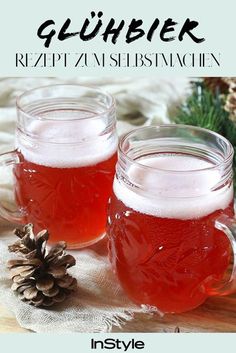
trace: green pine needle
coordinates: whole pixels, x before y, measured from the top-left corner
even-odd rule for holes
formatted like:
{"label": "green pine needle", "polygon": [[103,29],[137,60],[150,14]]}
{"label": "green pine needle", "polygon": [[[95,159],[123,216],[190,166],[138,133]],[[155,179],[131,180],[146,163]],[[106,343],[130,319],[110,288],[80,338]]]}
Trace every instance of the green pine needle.
{"label": "green pine needle", "polygon": [[234,183],[236,187],[236,124],[229,119],[229,114],[224,110],[225,100],[225,96],[221,94],[221,92],[217,91],[213,93],[201,83],[198,82],[194,84],[193,94],[187,99],[185,104],[179,108],[176,115],[175,122],[181,124],[197,126],[211,130],[220,134],[227,138],[230,141],[234,148],[235,152],[233,164],[234,176]]}
{"label": "green pine needle", "polygon": [[225,120],[228,116],[228,113],[224,110],[223,105],[222,99],[218,93],[214,94],[204,87],[203,84],[196,83],[192,94],[187,100],[187,102],[181,107],[177,113],[176,120],[177,124],[178,123],[197,126],[205,128],[212,130],[216,132],[222,132],[224,128]]}

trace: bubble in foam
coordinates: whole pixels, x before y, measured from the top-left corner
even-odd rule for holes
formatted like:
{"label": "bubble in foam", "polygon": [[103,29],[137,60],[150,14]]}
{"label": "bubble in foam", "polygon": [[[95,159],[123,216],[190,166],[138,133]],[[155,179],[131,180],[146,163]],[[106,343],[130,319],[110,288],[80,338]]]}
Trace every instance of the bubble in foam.
{"label": "bubble in foam", "polygon": [[70,121],[56,120],[58,121],[49,120],[33,121],[28,127],[28,132],[34,136],[34,143],[30,143],[18,132],[16,139],[16,147],[23,155],[26,160],[38,164],[47,166],[63,168],[78,167],[94,165],[108,159],[116,152],[117,146],[117,137],[114,135],[109,138],[102,134],[106,126],[100,119],[76,120],[71,119]]}
{"label": "bubble in foam", "polygon": [[[191,156],[171,154],[165,154],[143,159],[138,162],[147,167],[156,168],[155,172],[150,168],[140,169],[134,163],[128,171],[129,179],[142,187],[142,190],[134,189],[115,179],[113,188],[116,196],[121,201],[127,206],[139,212],[165,218],[189,219],[203,217],[217,210],[226,208],[233,199],[233,186],[227,186],[215,191],[210,191],[221,179],[221,172],[218,168],[208,169],[214,165],[209,161]],[[186,171],[186,173],[178,173],[178,171]]]}

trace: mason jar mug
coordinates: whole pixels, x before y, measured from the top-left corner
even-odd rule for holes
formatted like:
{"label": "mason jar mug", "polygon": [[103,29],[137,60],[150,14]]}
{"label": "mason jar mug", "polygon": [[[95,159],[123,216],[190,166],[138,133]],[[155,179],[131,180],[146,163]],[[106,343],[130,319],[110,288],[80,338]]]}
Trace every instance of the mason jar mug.
{"label": "mason jar mug", "polygon": [[17,212],[11,212],[1,205],[0,214],[5,218],[11,221],[21,223],[33,223],[36,231],[46,228],[50,233],[50,241],[66,240],[70,248],[80,248],[91,244],[102,238],[105,232],[107,200],[111,192],[116,160],[117,141],[115,111],[115,102],[111,96],[97,89],[75,85],[55,85],[35,89],[26,92],[17,99],[17,118],[15,150],[4,154],[0,156],[0,162],[2,166],[13,164],[14,179],[15,181],[14,190],[16,202],[19,209]]}
{"label": "mason jar mug", "polygon": [[236,252],[232,170],[233,147],[225,138],[211,131],[196,127],[180,125],[164,125],[162,126],[141,128],[130,132],[121,139],[118,150],[118,160],[108,215],[107,230],[109,238],[109,255],[114,269],[124,290],[135,303],[156,306],[160,311],[175,313],[187,311],[197,307],[211,295],[225,295],[236,290],[235,256]]}

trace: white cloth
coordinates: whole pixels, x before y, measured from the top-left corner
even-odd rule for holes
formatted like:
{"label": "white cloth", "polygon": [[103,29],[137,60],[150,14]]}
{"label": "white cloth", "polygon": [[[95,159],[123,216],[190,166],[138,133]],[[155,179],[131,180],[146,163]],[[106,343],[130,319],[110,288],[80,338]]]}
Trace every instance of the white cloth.
{"label": "white cloth", "polygon": [[[21,326],[37,332],[109,332],[114,324],[119,326],[127,320],[131,320],[134,313],[139,312],[149,312],[153,308],[139,307],[129,301],[111,270],[107,256],[106,244],[105,240],[87,249],[71,252],[76,258],[77,264],[69,272],[78,279],[78,290],[63,303],[53,308],[47,309],[34,308],[20,301],[10,289],[11,282],[8,278],[8,272],[6,268],[6,261],[14,256],[8,252],[7,246],[15,241],[12,232],[14,226],[0,219],[0,302],[12,310]],[[79,78],[68,81],[69,82],[91,85],[97,85],[115,96],[117,104],[118,132],[121,134],[133,128],[134,125],[145,125],[169,122],[169,114],[182,99],[187,92],[188,84],[188,79],[159,79],[155,78],[149,79],[144,78],[136,79],[132,78],[110,79]],[[27,78],[0,79],[0,153],[11,150],[14,145],[14,133],[16,117],[16,111],[14,106],[16,96],[25,90],[48,84],[66,82],[60,79],[37,78],[33,79]],[[1,168],[0,177],[0,199],[7,206],[11,205],[12,197],[11,172],[5,168]]]}

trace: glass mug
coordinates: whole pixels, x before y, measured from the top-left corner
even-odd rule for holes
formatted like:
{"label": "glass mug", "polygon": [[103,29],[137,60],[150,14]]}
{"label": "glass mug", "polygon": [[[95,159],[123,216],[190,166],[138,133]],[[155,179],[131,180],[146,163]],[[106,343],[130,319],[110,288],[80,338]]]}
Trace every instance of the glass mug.
{"label": "glass mug", "polygon": [[190,310],[202,304],[209,296],[229,294],[234,291],[236,282],[235,261],[233,267],[231,261],[236,254],[235,230],[233,200],[232,164],[233,148],[225,138],[208,130],[190,126],[178,125],[162,125],[164,126],[140,128],[129,133],[121,139],[118,149],[118,160],[113,187],[113,193],[109,202],[107,229],[109,240],[109,257],[121,284],[131,299],[136,303],[154,306],[163,312],[177,313]]}
{"label": "glass mug", "polygon": [[34,224],[36,231],[46,228],[50,233],[50,241],[66,240],[69,248],[80,248],[94,243],[103,237],[105,233],[107,202],[111,192],[117,157],[117,146],[118,140],[116,130],[115,107],[114,99],[109,95],[97,89],[75,85],[52,85],[31,90],[26,92],[17,99],[17,109],[16,150],[0,156],[1,166],[13,164],[15,184],[15,197],[19,210],[15,212],[10,212],[1,205],[0,214],[5,218],[13,222],[24,223],[30,222]]}

